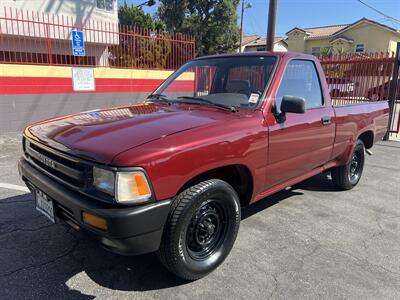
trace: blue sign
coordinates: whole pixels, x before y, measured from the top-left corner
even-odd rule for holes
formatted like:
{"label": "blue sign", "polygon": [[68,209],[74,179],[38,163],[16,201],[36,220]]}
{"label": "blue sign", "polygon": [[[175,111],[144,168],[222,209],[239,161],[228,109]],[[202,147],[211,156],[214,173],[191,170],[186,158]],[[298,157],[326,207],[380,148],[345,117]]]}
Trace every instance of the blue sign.
{"label": "blue sign", "polygon": [[85,56],[85,48],[84,35],[82,31],[74,30],[71,33],[72,47],[72,51],[74,56]]}

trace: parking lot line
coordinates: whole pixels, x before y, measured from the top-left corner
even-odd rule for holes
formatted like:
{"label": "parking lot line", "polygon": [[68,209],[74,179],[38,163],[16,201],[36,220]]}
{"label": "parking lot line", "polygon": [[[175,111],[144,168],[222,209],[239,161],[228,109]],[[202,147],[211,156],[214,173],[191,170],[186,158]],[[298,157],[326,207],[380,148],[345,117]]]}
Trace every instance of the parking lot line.
{"label": "parking lot line", "polygon": [[0,183],[0,188],[3,188],[15,190],[27,192],[29,192],[29,189],[27,187],[23,186],[16,185],[12,184],[4,183]]}

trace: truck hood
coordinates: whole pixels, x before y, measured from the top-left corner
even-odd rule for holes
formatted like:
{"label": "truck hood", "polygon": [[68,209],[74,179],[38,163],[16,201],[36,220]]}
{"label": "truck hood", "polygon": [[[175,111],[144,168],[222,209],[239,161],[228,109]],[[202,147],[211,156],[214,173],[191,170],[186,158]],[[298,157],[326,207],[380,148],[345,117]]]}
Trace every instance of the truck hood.
{"label": "truck hood", "polygon": [[226,115],[226,113],[201,110],[180,109],[154,104],[140,104],[108,109],[90,111],[47,120],[28,127],[28,134],[42,143],[59,150],[83,158],[103,163],[109,164],[115,156],[127,150],[173,134],[209,124],[217,121],[216,115]]}

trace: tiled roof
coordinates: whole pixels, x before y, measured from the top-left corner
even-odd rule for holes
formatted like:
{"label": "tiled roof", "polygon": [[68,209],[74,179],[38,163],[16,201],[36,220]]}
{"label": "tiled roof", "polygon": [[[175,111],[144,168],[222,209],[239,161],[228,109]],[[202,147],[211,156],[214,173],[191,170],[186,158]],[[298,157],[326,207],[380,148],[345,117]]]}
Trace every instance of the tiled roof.
{"label": "tiled roof", "polygon": [[261,38],[259,35],[251,35],[247,36],[243,36],[242,39],[242,46],[246,45],[257,40]]}
{"label": "tiled roof", "polygon": [[326,26],[317,27],[303,28],[296,27],[287,32],[286,35],[293,31],[298,30],[307,33],[306,39],[317,39],[327,37],[332,37],[341,33],[358,24],[362,22],[367,22],[379,26],[383,28],[399,34],[399,31],[393,28],[375,21],[365,18],[363,18],[351,24],[346,24]]}
{"label": "tiled roof", "polygon": [[321,27],[304,28],[303,30],[307,32],[308,36],[307,39],[326,37],[327,37],[331,36],[348,26],[348,24],[344,24],[342,25],[325,26]]}
{"label": "tiled roof", "polygon": [[[247,46],[265,46],[266,44],[266,38],[261,38],[259,39],[254,41],[248,44]],[[278,42],[282,41],[286,43],[286,42],[283,37],[276,37],[275,36],[274,43],[278,43]]]}

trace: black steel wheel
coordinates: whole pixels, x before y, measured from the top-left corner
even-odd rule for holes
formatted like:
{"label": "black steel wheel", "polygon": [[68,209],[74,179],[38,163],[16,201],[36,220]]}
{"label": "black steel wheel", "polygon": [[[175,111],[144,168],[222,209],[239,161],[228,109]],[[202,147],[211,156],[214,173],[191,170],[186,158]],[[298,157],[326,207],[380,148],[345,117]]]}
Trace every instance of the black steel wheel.
{"label": "black steel wheel", "polygon": [[332,171],[332,179],[335,185],[341,189],[347,190],[351,189],[357,185],[361,178],[364,166],[365,158],[365,148],[363,143],[360,139],[356,141],[350,162],[346,165],[335,168]]}
{"label": "black steel wheel", "polygon": [[164,231],[161,246],[158,252],[159,259],[169,271],[186,280],[195,280],[205,276],[219,266],[231,251],[238,232],[240,221],[240,202],[234,189],[227,183],[218,179],[212,179],[197,184],[180,193],[174,200]]}
{"label": "black steel wheel", "polygon": [[226,208],[222,207],[219,202],[211,199],[207,201],[199,208],[197,210],[191,220],[186,235],[186,242],[187,250],[192,259],[199,260],[205,259],[213,254],[224,240],[227,232],[227,227],[226,225],[228,221]]}
{"label": "black steel wheel", "polygon": [[361,171],[360,173],[363,163],[363,155],[358,151],[357,151],[353,153],[352,160],[350,161],[349,168],[349,181],[353,184],[357,183],[359,180],[361,175]]}

